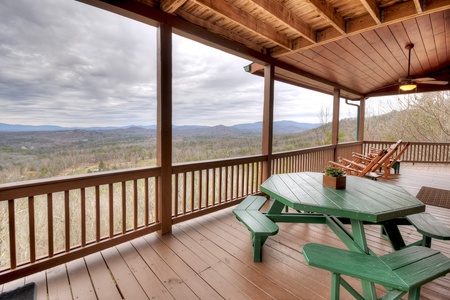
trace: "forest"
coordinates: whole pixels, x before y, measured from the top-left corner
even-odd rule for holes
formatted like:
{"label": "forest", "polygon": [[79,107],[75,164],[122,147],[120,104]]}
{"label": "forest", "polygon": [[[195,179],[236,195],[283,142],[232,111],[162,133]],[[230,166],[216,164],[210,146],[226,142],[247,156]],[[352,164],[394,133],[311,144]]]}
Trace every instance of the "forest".
{"label": "forest", "polygon": [[[103,171],[155,165],[156,139],[156,130],[137,127],[125,128],[127,129],[50,131],[34,132],[0,132],[0,184],[41,178],[74,175]],[[398,98],[396,101],[384,104],[389,112],[382,114],[375,114],[370,108],[366,110],[365,131],[365,140],[395,141],[400,138],[406,141],[439,142],[450,142],[450,92],[437,92]],[[255,155],[261,154],[261,133],[253,131],[236,129],[224,126],[173,130],[173,162],[178,163]],[[286,133],[276,131],[273,140],[274,152],[288,151],[322,145],[331,144],[331,124],[327,115],[322,112],[320,126],[297,133]],[[340,120],[339,142],[352,141],[356,139],[356,118],[345,118]]]}

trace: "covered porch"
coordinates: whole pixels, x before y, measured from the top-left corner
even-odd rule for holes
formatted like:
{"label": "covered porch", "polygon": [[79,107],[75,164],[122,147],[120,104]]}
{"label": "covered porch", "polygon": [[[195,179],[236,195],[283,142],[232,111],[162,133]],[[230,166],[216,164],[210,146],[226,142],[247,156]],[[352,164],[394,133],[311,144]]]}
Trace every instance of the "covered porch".
{"label": "covered porch", "polygon": [[[0,286],[0,291],[6,291],[30,282],[36,282],[39,299],[216,299],[329,299],[331,277],[329,272],[308,266],[305,262],[301,250],[303,245],[313,241],[338,247],[345,247],[327,226],[312,224],[294,224],[280,223],[280,230],[277,235],[270,237],[263,248],[263,263],[254,263],[252,259],[251,241],[247,229],[233,216],[231,207],[175,225],[171,234],[161,236],[156,233],[152,233],[107,249],[20,279],[12,281]],[[450,181],[450,167],[446,165],[404,163],[402,167],[402,175],[397,179],[391,180],[387,183],[399,185],[415,196],[422,185],[446,190]],[[448,299],[448,290],[450,286],[450,274],[423,286],[420,299]],[[373,226],[367,230],[369,247],[379,255],[393,251],[388,242],[380,237],[379,226]],[[450,209],[427,205],[427,211],[450,227]],[[420,234],[411,226],[404,226],[402,232],[406,242],[413,242],[420,239]],[[432,247],[450,256],[450,249],[446,241],[433,240]],[[350,294],[343,294],[343,299],[351,299]],[[382,288],[378,287],[378,291],[381,295]]]}
{"label": "covered porch", "polygon": [[[318,1],[285,1],[286,5],[264,1],[234,1],[228,6],[219,1],[108,1],[88,0],[84,2],[158,27],[158,51],[157,166],[144,168],[0,185],[0,204],[8,219],[7,265],[0,273],[1,292],[7,291],[31,281],[38,285],[38,298],[83,299],[97,298],[132,299],[174,298],[229,299],[328,299],[330,274],[305,265],[300,248],[313,236],[328,245],[343,246],[325,226],[281,224],[280,233],[269,240],[264,248],[265,258],[262,264],[253,264],[248,230],[231,215],[231,208],[248,195],[260,193],[259,185],[272,174],[305,171],[321,172],[328,161],[356,152],[364,153],[370,145],[383,147],[393,141],[364,141],[364,105],[367,97],[399,94],[399,85],[411,84],[412,77],[431,78],[439,83],[419,83],[414,91],[428,92],[448,89],[450,59],[448,30],[450,6],[446,1],[362,1],[353,7],[353,1],[331,1],[329,7]],[[261,155],[184,164],[172,164],[171,36],[173,32],[253,61],[246,71],[264,76],[265,86]],[[331,145],[282,153],[273,153],[274,80],[285,82],[329,94],[334,103]],[[417,142],[402,156],[401,177],[388,182],[400,185],[414,196],[422,185],[446,189],[450,181],[449,160],[449,143]],[[339,142],[339,98],[357,100],[361,109],[357,141],[343,144]],[[446,299],[450,281],[447,276],[424,286],[421,296],[431,299]],[[379,235],[379,227],[370,230],[370,247],[379,255],[392,249]],[[448,209],[429,207],[429,211],[449,227]],[[408,54],[403,47],[414,42],[414,66],[410,74]],[[419,239],[419,234],[411,228],[405,228],[406,241]],[[432,246],[450,256],[446,242],[435,241]],[[407,163],[431,163],[439,165],[412,165]]]}

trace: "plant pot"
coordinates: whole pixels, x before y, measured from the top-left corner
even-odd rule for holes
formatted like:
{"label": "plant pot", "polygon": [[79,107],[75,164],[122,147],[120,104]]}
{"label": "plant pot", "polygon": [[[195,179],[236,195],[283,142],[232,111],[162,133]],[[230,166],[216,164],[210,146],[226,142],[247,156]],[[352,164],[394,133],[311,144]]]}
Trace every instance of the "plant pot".
{"label": "plant pot", "polygon": [[325,175],[323,175],[323,186],[335,189],[345,189],[346,187],[346,176],[340,177],[333,177]]}

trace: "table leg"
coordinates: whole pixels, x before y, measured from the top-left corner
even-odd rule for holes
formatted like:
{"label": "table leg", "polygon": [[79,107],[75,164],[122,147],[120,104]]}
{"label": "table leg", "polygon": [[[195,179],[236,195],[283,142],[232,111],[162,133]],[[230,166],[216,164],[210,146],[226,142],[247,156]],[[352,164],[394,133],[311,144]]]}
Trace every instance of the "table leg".
{"label": "table leg", "polygon": [[[354,242],[358,245],[361,250],[368,255],[370,255],[370,251],[368,247],[365,234],[364,225],[362,221],[352,219],[351,222],[353,238]],[[363,291],[364,299],[377,299],[376,294],[375,285],[371,282],[362,280],[362,287]]]}
{"label": "table leg", "polygon": [[369,254],[369,251],[365,235],[364,225],[362,221],[351,219],[352,232],[353,238],[354,241],[365,254]]}
{"label": "table leg", "polygon": [[285,206],[284,204],[276,200],[274,200],[267,212],[267,214],[280,214]]}
{"label": "table leg", "polygon": [[400,231],[397,225],[395,224],[386,224],[381,226],[382,230],[382,236],[385,236],[390,243],[394,250],[399,250],[405,247],[406,246]]}

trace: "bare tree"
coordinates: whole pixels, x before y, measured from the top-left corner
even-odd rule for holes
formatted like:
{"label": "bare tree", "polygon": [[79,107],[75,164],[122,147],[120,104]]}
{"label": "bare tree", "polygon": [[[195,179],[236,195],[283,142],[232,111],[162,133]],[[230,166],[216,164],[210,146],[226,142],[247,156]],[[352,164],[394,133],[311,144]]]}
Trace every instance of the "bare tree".
{"label": "bare tree", "polygon": [[398,97],[398,104],[403,113],[398,116],[396,125],[397,130],[404,130],[403,134],[408,136],[409,140],[420,141],[443,142],[448,142],[450,139],[450,91],[444,91],[442,92],[436,92],[421,94],[413,94],[403,97]]}

